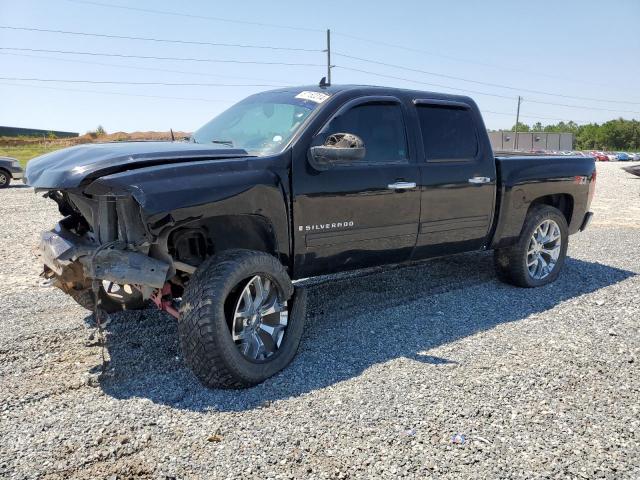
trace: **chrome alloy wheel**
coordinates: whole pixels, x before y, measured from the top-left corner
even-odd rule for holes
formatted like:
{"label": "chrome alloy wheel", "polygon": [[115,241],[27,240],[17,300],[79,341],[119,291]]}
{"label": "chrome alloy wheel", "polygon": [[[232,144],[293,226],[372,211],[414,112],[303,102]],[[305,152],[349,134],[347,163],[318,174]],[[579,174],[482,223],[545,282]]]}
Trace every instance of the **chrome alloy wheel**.
{"label": "chrome alloy wheel", "polygon": [[277,351],[283,339],[288,322],[287,302],[280,300],[278,290],[268,277],[261,275],[256,275],[251,278],[242,291],[235,306],[232,324],[232,337],[242,354],[249,360],[258,361],[267,359]]}
{"label": "chrome alloy wheel", "polygon": [[2,172],[0,172],[0,186],[3,186],[8,183],[8,178],[6,174]]}
{"label": "chrome alloy wheel", "polygon": [[530,240],[527,252],[527,266],[530,276],[537,281],[546,278],[554,269],[560,254],[562,240],[560,228],[554,220],[546,219],[535,230]]}

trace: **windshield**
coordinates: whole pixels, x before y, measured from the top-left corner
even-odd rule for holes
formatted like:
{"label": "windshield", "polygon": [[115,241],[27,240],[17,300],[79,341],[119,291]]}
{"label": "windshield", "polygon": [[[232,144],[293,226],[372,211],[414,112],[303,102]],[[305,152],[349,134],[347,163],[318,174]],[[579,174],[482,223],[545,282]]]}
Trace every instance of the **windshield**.
{"label": "windshield", "polygon": [[212,143],[233,148],[245,149],[250,155],[263,156],[279,153],[283,150],[304,121],[319,104],[328,98],[327,94],[320,92],[281,92],[266,92],[254,95],[236,104],[213,119],[195,132],[191,139],[194,143],[205,144]]}

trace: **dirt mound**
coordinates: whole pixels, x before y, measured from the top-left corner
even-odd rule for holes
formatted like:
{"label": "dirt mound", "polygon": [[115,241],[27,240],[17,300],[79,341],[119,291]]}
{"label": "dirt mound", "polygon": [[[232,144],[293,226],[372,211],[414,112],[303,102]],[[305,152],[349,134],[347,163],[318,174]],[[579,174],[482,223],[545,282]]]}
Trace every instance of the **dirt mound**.
{"label": "dirt mound", "polygon": [[[147,131],[142,132],[138,131],[129,133],[120,131],[114,133],[98,135],[94,132],[89,132],[78,137],[56,139],[52,138],[43,139],[39,137],[0,137],[0,146],[10,146],[37,145],[45,143],[47,145],[64,147],[87,143],[102,142],[127,141],[166,141],[171,140],[171,134],[169,131],[165,132]],[[190,132],[174,131],[174,139],[179,140],[190,136]]]}

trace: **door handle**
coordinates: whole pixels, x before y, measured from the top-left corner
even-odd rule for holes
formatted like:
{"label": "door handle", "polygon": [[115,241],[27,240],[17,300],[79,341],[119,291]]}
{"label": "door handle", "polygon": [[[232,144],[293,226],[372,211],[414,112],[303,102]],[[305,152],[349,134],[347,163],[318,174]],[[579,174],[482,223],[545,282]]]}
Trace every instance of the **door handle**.
{"label": "door handle", "polygon": [[468,179],[468,182],[474,184],[483,184],[491,182],[491,179],[488,177],[483,177],[477,176]]}
{"label": "door handle", "polygon": [[388,185],[388,189],[395,190],[404,190],[416,188],[416,183],[414,182],[406,182],[400,181]]}

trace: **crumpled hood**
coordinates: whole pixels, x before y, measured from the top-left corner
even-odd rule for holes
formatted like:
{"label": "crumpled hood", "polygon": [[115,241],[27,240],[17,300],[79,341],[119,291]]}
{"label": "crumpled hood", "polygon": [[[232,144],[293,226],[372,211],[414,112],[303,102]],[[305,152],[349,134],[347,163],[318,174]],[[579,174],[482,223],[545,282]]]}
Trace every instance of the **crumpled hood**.
{"label": "crumpled hood", "polygon": [[37,189],[65,189],[76,188],[87,181],[112,173],[161,164],[189,161],[236,158],[249,156],[245,150],[217,146],[213,148],[200,144],[180,142],[116,142],[110,143],[80,145],[56,151],[38,157],[28,162],[24,182]]}

